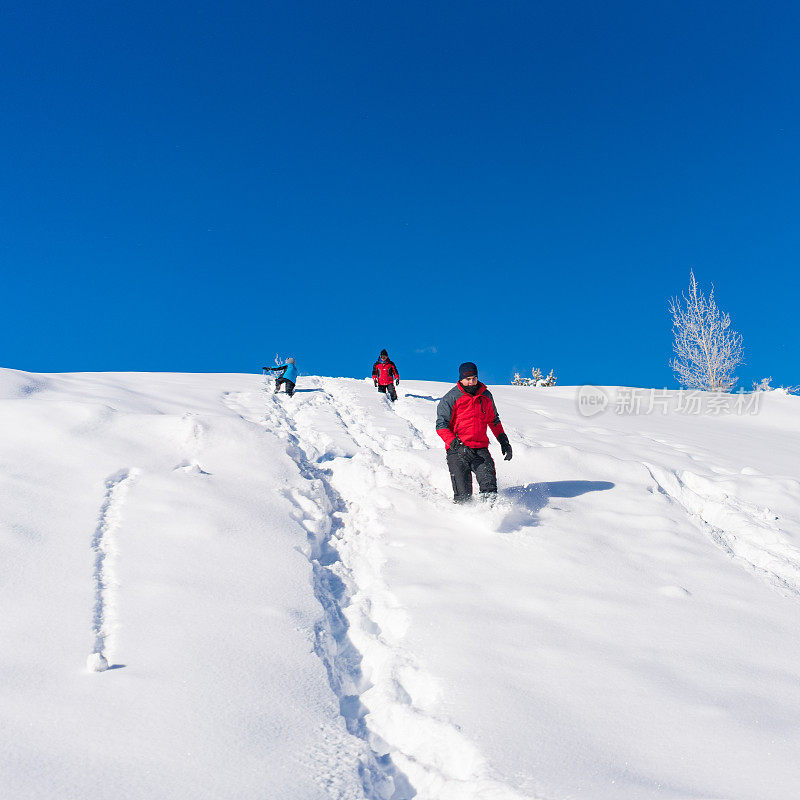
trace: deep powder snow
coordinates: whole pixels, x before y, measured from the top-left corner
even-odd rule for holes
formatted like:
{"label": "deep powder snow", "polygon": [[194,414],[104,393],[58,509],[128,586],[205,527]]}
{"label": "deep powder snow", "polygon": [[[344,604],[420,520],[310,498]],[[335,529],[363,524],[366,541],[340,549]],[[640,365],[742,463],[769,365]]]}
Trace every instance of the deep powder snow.
{"label": "deep powder snow", "polygon": [[768,393],[756,413],[682,412],[578,414],[575,388],[491,387],[515,453],[511,463],[497,459],[500,497],[495,507],[454,508],[441,441],[434,431],[435,405],[449,384],[406,381],[395,405],[376,393],[370,381],[303,376],[294,398],[272,394],[259,376],[155,374],[36,375],[0,369],[0,796],[23,798],[369,798],[373,800],[518,800],[522,798],[784,800],[800,786],[800,634],[800,484],[797,479],[800,399]]}

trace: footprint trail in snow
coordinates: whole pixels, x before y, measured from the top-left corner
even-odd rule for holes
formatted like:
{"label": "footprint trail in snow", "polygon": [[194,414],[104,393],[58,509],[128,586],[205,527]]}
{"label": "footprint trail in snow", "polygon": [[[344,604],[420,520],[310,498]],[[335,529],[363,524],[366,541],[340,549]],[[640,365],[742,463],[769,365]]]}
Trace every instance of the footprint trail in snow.
{"label": "footprint trail in snow", "polygon": [[[368,415],[341,381],[314,380],[312,391],[289,398],[265,392],[255,395],[226,397],[226,403],[251,422],[260,422],[286,440],[288,450],[308,484],[306,493],[291,493],[301,522],[310,535],[318,598],[326,613],[326,627],[318,632],[317,646],[350,731],[368,741],[371,751],[365,783],[369,797],[397,800],[414,797],[514,800],[535,796],[518,793],[493,779],[484,757],[460,730],[436,712],[437,684],[403,646],[408,617],[382,578],[383,551],[390,534],[383,525],[380,492],[395,490],[417,500],[420,515],[453,515],[454,511],[438,455],[431,459],[432,443],[419,426],[377,399],[374,417]],[[465,516],[463,521],[488,532],[508,516],[510,505]]]}
{"label": "footprint trail in snow", "polygon": [[109,668],[110,641],[116,621],[117,614],[115,590],[116,586],[115,573],[116,542],[115,537],[121,518],[121,511],[131,482],[138,474],[138,469],[122,469],[105,480],[105,493],[91,547],[95,553],[94,576],[94,594],[95,598],[93,620],[94,646],[87,660],[87,668],[93,672],[102,672]]}

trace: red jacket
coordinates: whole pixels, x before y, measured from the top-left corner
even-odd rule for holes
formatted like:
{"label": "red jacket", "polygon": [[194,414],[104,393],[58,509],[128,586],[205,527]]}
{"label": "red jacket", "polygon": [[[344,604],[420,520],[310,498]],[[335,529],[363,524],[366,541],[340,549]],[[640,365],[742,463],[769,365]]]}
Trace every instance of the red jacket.
{"label": "red jacket", "polygon": [[399,379],[399,373],[396,366],[393,361],[388,359],[384,362],[379,360],[374,363],[372,375],[373,380],[378,380],[379,385],[386,386],[392,384],[395,379]]}
{"label": "red jacket", "polygon": [[496,438],[502,435],[504,431],[491,394],[484,384],[478,382],[478,388],[474,396],[467,393],[459,381],[440,401],[437,408],[437,431],[448,449],[456,436],[467,446],[473,448],[488,448],[487,426],[491,429]]}

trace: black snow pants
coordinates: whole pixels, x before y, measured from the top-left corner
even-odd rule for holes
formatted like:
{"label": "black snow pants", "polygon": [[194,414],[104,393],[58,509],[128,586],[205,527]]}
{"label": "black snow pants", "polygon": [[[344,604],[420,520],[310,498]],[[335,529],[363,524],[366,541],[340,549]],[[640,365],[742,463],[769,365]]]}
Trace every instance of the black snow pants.
{"label": "black snow pants", "polygon": [[381,393],[388,393],[390,398],[392,402],[396,401],[397,397],[395,386],[393,383],[386,385],[378,384],[378,391]]}
{"label": "black snow pants", "polygon": [[446,457],[454,492],[454,499],[456,503],[470,501],[473,492],[472,483],[472,472],[475,474],[481,494],[497,493],[497,484],[495,464],[488,448],[479,448],[475,449],[463,446],[454,451],[448,449]]}
{"label": "black snow pants", "polygon": [[274,392],[276,393],[281,389],[282,383],[286,385],[286,390],[287,395],[292,396],[295,388],[295,383],[285,378],[279,377],[276,382]]}

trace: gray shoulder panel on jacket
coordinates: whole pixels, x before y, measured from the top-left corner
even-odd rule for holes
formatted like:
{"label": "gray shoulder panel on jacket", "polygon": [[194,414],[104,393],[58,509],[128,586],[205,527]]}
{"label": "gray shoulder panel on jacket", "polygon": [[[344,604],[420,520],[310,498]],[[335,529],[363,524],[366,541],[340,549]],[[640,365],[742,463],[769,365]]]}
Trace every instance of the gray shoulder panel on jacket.
{"label": "gray shoulder panel on jacket", "polygon": [[436,429],[449,428],[452,417],[453,407],[460,393],[458,386],[456,385],[444,395],[438,403],[437,410]]}

